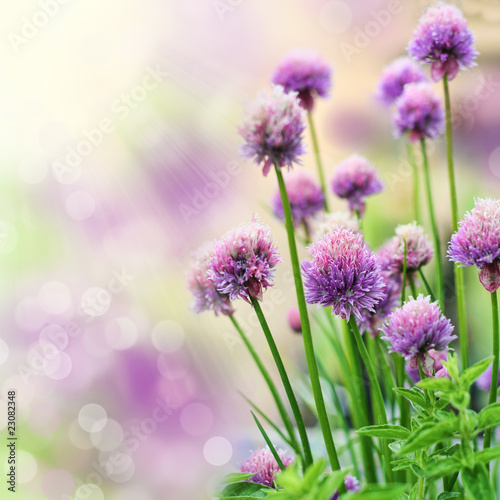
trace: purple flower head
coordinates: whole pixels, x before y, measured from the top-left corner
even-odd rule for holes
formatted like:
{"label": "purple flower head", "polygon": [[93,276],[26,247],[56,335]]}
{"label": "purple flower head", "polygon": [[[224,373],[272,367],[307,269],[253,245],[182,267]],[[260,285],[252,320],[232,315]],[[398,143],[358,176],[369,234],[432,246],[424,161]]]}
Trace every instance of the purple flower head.
{"label": "purple flower head", "polygon": [[460,222],[458,231],[453,235],[449,244],[448,255],[452,261],[460,263],[464,266],[470,266],[474,265],[480,270],[479,279],[485,289],[491,293],[495,292],[500,286],[500,199],[476,199],[474,208],[466,214],[464,219]]}
{"label": "purple flower head", "polygon": [[[308,221],[309,217],[324,208],[324,197],[320,187],[309,174],[301,170],[293,172],[285,178],[286,188],[289,199],[294,225],[296,227],[302,223]],[[284,220],[284,215],[280,191],[277,191],[273,200],[273,211],[280,219]]]}
{"label": "purple flower head", "polygon": [[[270,449],[266,447],[254,451],[240,466],[240,472],[245,473],[255,473],[255,475],[248,480],[252,482],[265,485],[272,488],[275,487],[274,483],[276,475],[280,470],[279,466]],[[287,467],[294,462],[294,458],[286,455],[284,451],[280,449],[276,449],[277,452],[285,467]]]}
{"label": "purple flower head", "polygon": [[[352,476],[351,474],[347,475],[344,481],[347,491],[357,492],[360,489],[359,482],[356,477]],[[337,490],[331,498],[331,500],[338,500],[339,498],[339,492],[338,494]]]}
{"label": "purple flower head", "polygon": [[295,92],[285,93],[282,86],[274,86],[271,92],[262,91],[246,111],[242,124],[238,130],[245,142],[240,149],[241,156],[254,160],[259,165],[263,163],[263,172],[266,177],[273,164],[280,167],[287,166],[291,168],[295,162],[300,164],[300,157],[305,151],[302,141],[302,135],[305,128],[305,120],[304,111],[300,106]]}
{"label": "purple flower head", "polygon": [[405,85],[411,83],[428,81],[421,68],[418,64],[407,57],[400,57],[387,66],[382,73],[378,86],[376,96],[384,105],[388,106],[394,103],[398,97],[400,97],[403,92]]}
{"label": "purple flower head", "polygon": [[331,186],[334,193],[340,197],[348,200],[349,208],[352,212],[359,212],[360,217],[364,214],[365,204],[365,198],[369,195],[375,194],[383,190],[383,186],[377,175],[376,171],[366,158],[359,155],[354,154],[345,159],[339,164],[333,177]]}
{"label": "purple flower head", "polygon": [[460,68],[467,68],[475,65],[474,59],[479,55],[474,46],[474,38],[461,11],[456,6],[440,2],[430,7],[423,15],[407,48],[409,54],[418,60],[427,63],[431,63],[431,76],[434,81],[439,81],[446,73],[450,81],[458,74]]}
{"label": "purple flower head", "polygon": [[395,132],[397,136],[401,136],[406,133],[410,134],[408,137],[411,142],[415,142],[423,138],[434,138],[443,132],[444,124],[444,111],[440,100],[429,83],[421,82],[418,83],[410,83],[406,85],[402,94],[396,101],[396,108],[393,119],[395,126]]}
{"label": "purple flower head", "polygon": [[[448,376],[448,374],[441,361],[447,361],[447,351],[442,352],[431,349],[428,352],[429,357],[433,359],[433,365],[432,367],[435,372],[435,377]],[[415,384],[421,380],[419,372],[418,367],[412,368],[410,365],[410,361],[406,365],[406,369],[408,374],[410,378]],[[430,359],[429,362],[430,365]]]}
{"label": "purple flower head", "polygon": [[188,273],[187,278],[188,288],[193,296],[192,308],[194,312],[199,313],[210,310],[214,311],[216,315],[221,314],[230,315],[234,313],[228,294],[218,293],[216,285],[208,276],[208,272],[210,268],[210,259],[213,254],[212,247],[207,245],[201,248],[195,256],[191,268]]}
{"label": "purple flower head", "polygon": [[[485,391],[489,392],[491,387],[492,369],[493,371],[492,364],[490,364],[486,371],[481,374],[476,381],[477,386],[484,391]],[[499,371],[498,381],[498,385],[500,388],[500,373]]]}
{"label": "purple flower head", "polygon": [[420,294],[416,299],[412,297],[401,307],[392,312],[388,317],[386,323],[382,326],[381,331],[385,336],[381,338],[391,344],[390,351],[399,353],[410,361],[410,368],[417,368],[417,361],[420,361],[426,375],[432,375],[434,360],[429,354],[430,348],[439,351],[449,351],[448,344],[457,337],[452,334],[454,328],[450,321],[441,312],[437,302],[431,303],[430,297]]}
{"label": "purple flower head", "polygon": [[325,306],[333,306],[333,313],[348,320],[352,314],[360,321],[364,310],[374,312],[377,304],[383,299],[385,286],[376,257],[365,244],[361,235],[343,227],[335,228],[329,233],[323,236],[309,248],[313,261],[304,261],[301,266],[304,279],[305,295],[307,303]]}
{"label": "purple flower head", "polygon": [[336,212],[321,212],[316,214],[312,222],[313,228],[315,233],[313,237],[314,241],[318,239],[325,234],[331,232],[334,228],[342,226],[355,232],[360,232],[360,228],[359,219],[351,213],[346,211],[338,211]]}
{"label": "purple flower head", "polygon": [[272,77],[272,83],[282,86],[286,92],[294,91],[298,93],[298,97],[302,107],[308,111],[312,110],[314,103],[314,96],[327,97],[332,83],[332,69],[317,53],[311,50],[302,49],[290,51],[282,60],[277,67]]}
{"label": "purple flower head", "polygon": [[302,331],[302,326],[301,321],[300,314],[299,310],[295,307],[293,307],[288,310],[287,316],[288,324],[292,330],[296,333],[301,333]]}
{"label": "purple flower head", "polygon": [[404,243],[406,240],[407,271],[410,272],[416,271],[431,260],[434,254],[434,250],[432,244],[425,234],[423,228],[415,222],[404,225],[399,225],[396,229],[396,235],[383,248],[380,255],[382,268],[386,268],[394,274],[398,274],[403,272],[404,262]]}
{"label": "purple flower head", "polygon": [[220,240],[215,242],[213,255],[210,260],[210,268],[208,272],[209,277],[214,281],[218,291],[233,300],[239,297],[251,303],[251,298],[261,300],[264,292],[268,287],[273,285],[274,271],[275,266],[282,260],[273,241],[269,227],[261,223],[259,219],[255,217],[251,221],[227,232]]}

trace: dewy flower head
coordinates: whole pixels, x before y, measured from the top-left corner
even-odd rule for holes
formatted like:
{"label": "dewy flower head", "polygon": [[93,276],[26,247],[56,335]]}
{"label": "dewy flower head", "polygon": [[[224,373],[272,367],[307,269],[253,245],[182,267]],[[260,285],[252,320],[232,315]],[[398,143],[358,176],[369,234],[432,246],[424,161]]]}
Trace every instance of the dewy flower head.
{"label": "dewy flower head", "polygon": [[474,38],[461,11],[456,6],[440,2],[428,8],[421,18],[407,49],[410,55],[421,62],[432,63],[431,74],[433,81],[439,81],[446,73],[450,81],[458,74],[460,68],[467,68],[475,65],[474,59],[479,55],[474,46]]}
{"label": "dewy flower head", "polygon": [[249,302],[253,299],[261,300],[263,293],[268,287],[273,285],[274,271],[275,266],[282,260],[273,241],[269,227],[261,223],[259,219],[254,217],[251,222],[241,225],[225,234],[221,240],[215,242],[213,255],[210,260],[210,269],[207,274],[214,282],[219,293],[227,295],[233,300],[239,297]]}
{"label": "dewy flower head", "polygon": [[423,82],[428,81],[421,68],[418,64],[407,57],[400,57],[387,66],[382,73],[377,89],[376,96],[383,104],[387,106],[393,104],[396,100],[403,92],[405,85],[410,83]]}
{"label": "dewy flower head", "polygon": [[382,326],[381,331],[385,336],[381,338],[391,344],[390,351],[398,353],[411,361],[410,367],[417,368],[417,360],[421,362],[424,372],[428,375],[432,375],[434,360],[429,354],[429,350],[448,351],[448,344],[457,337],[452,334],[454,328],[450,321],[441,312],[437,302],[431,303],[430,297],[420,294],[416,299],[412,297],[401,307],[392,312],[387,319],[386,323]]}
{"label": "dewy flower head", "polygon": [[262,91],[246,111],[239,132],[245,142],[240,149],[240,154],[244,157],[254,160],[259,165],[263,163],[263,172],[266,176],[274,163],[279,167],[287,166],[291,168],[294,163],[300,163],[300,157],[305,151],[302,141],[302,135],[305,128],[305,113],[299,103],[295,92],[285,93],[282,86],[274,86],[271,92]]}
{"label": "dewy flower head", "polygon": [[210,268],[210,260],[213,254],[213,250],[211,246],[206,245],[199,250],[195,257],[187,276],[188,288],[193,296],[192,308],[194,312],[199,313],[206,311],[213,310],[216,315],[221,314],[230,315],[234,312],[228,295],[218,292],[215,282],[208,277],[208,272]]}
{"label": "dewy flower head", "polygon": [[304,277],[305,296],[308,303],[321,305],[325,307],[333,305],[333,313],[348,320],[352,314],[359,320],[365,310],[375,312],[375,307],[384,297],[384,284],[379,265],[375,256],[364,243],[361,235],[343,227],[340,227],[323,236],[309,248],[312,258],[312,262],[307,260],[302,263],[302,273]]}
{"label": "dewy flower head", "polygon": [[[307,220],[312,215],[323,209],[324,205],[324,197],[320,187],[309,174],[301,170],[293,172],[285,178],[286,185],[286,189],[290,203],[293,221],[296,227]],[[284,219],[283,206],[279,190],[273,200],[273,208],[274,212],[280,219]]]}
{"label": "dewy flower head", "polygon": [[[351,474],[347,475],[344,481],[347,491],[349,491],[356,492],[360,490],[359,482],[356,477],[352,476]],[[339,493],[335,492],[333,496],[332,495],[331,500],[338,500],[339,498]]]}
{"label": "dewy flower head", "polygon": [[330,232],[337,227],[343,227],[350,229],[354,232],[359,232],[360,228],[359,219],[351,213],[346,211],[337,211],[335,212],[323,212],[319,213],[313,218],[312,225],[315,232],[312,240],[317,240],[322,236]]}
{"label": "dewy flower head", "polygon": [[345,159],[339,164],[333,177],[331,186],[334,193],[340,197],[348,200],[350,210],[354,212],[358,212],[361,217],[364,214],[365,204],[365,198],[370,195],[380,192],[383,188],[382,182],[378,179],[376,171],[366,158],[359,155],[354,154]]}
{"label": "dewy flower head", "polygon": [[500,287],[500,199],[477,199],[474,207],[459,224],[459,230],[452,236],[448,250],[448,255],[452,261],[460,263],[464,266],[470,266],[474,265],[480,270],[479,279],[485,289],[492,293]]}
{"label": "dewy flower head", "polygon": [[272,78],[272,82],[283,87],[286,92],[294,91],[298,93],[298,97],[301,104],[307,111],[311,111],[313,107],[315,94],[322,97],[327,97],[332,83],[332,69],[317,53],[311,50],[302,49],[290,51],[282,60],[277,67]]}
{"label": "dewy flower head", "polygon": [[384,248],[381,254],[381,258],[386,261],[382,266],[392,271],[392,273],[402,273],[404,265],[404,246],[406,242],[407,271],[411,272],[416,271],[431,260],[434,254],[434,250],[432,244],[425,234],[423,228],[415,222],[409,224],[399,225],[396,229],[396,235]]}
{"label": "dewy flower head", "polygon": [[[262,484],[266,486],[274,488],[275,487],[274,483],[276,475],[280,470],[279,466],[270,449],[267,446],[266,448],[256,449],[241,465],[240,472],[245,473],[255,473],[255,475],[249,479],[250,482]],[[282,461],[284,466],[287,467],[294,462],[294,458],[286,455],[284,451],[280,449],[276,449],[278,455]]]}
{"label": "dewy flower head", "polygon": [[396,108],[393,119],[395,126],[395,132],[397,136],[401,136],[407,132],[409,135],[409,141],[414,142],[424,138],[434,138],[443,132],[444,126],[444,113],[441,101],[434,91],[430,84],[423,82],[418,83],[410,83],[406,85],[402,94],[396,101]]}

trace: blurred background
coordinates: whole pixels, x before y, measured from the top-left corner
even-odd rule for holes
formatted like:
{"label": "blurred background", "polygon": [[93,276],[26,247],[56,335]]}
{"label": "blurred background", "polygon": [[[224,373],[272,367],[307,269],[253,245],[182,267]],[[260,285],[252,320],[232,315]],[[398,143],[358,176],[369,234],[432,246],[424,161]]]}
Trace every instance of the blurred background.
{"label": "blurred background", "polygon": [[[211,498],[219,478],[236,468],[249,451],[262,444],[240,391],[273,416],[272,406],[257,372],[226,317],[193,316],[184,278],[193,250],[258,213],[270,227],[286,261],[278,268],[275,288],[265,296],[264,309],[289,366],[304,367],[301,338],[289,329],[285,315],[294,302],[284,227],[265,209],[277,188],[274,176],[264,178],[256,165],[238,158],[238,128],[244,107],[268,83],[274,67],[288,49],[315,48],[334,67],[334,85],[330,99],[317,101],[314,113],[326,175],[330,178],[338,162],[355,151],[367,156],[377,168],[387,188],[369,201],[365,223],[367,241],[375,248],[393,234],[395,225],[412,221],[410,170],[406,160],[405,143],[394,139],[389,111],[374,101],[374,90],[381,71],[392,59],[402,55],[426,1],[392,0],[141,0],[23,0],[4,8],[0,21],[2,73],[0,79],[0,266],[1,270],[0,427],[6,432],[8,390],[17,390],[18,418],[18,493],[22,499],[191,500]],[[451,84],[460,211],[471,209],[475,197],[500,195],[500,3],[496,0],[466,0],[459,2],[477,39],[478,67],[460,74]],[[488,300],[472,268],[466,271],[472,361],[487,356],[490,344]],[[443,241],[449,239],[449,200],[443,139],[432,146],[431,167]],[[237,304],[237,316],[272,370],[267,350],[249,305]],[[308,153],[302,167],[315,174],[314,158]],[[447,314],[454,319],[454,299],[448,290]],[[343,203],[330,197],[333,208],[344,209]]]}

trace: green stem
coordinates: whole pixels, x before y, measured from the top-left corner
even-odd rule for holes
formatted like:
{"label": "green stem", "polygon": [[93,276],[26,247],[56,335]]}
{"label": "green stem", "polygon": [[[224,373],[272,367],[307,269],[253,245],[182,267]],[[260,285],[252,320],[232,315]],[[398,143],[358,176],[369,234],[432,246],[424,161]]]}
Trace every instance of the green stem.
{"label": "green stem", "polygon": [[435,214],[432,195],[429,167],[426,144],[424,137],[421,140],[421,147],[423,162],[423,166],[427,200],[429,209],[429,213],[434,243],[436,268],[437,290],[437,298],[442,311],[444,311],[444,283],[442,265],[442,259],[441,248],[437,224]]}
{"label": "green stem", "polygon": [[305,426],[298,404],[280,354],[268,325],[258,300],[252,298],[251,300],[272,354],[279,373],[293,413],[297,426],[304,451],[305,465],[306,468],[313,463],[313,459]]}
{"label": "green stem", "polygon": [[424,500],[425,488],[425,478],[423,477],[419,477],[418,482],[418,488],[417,499],[420,500]]}
{"label": "green stem", "polygon": [[[356,429],[370,425],[368,404],[361,365],[353,336],[350,331],[348,322],[343,321],[345,345],[350,364],[349,376],[351,392],[351,410],[353,418],[353,422]],[[377,483],[378,480],[373,455],[372,441],[370,437],[366,436],[359,436],[363,463],[367,483]]]}
{"label": "green stem", "polygon": [[250,341],[244,332],[239,323],[233,315],[229,316],[229,317],[235,328],[240,336],[262,375],[272,395],[280,415],[287,431],[294,450],[300,450],[300,448],[296,438],[292,422],[276,387],[268,371],[265,367]]}
{"label": "green stem", "polygon": [[[454,169],[452,134],[450,97],[447,73],[443,78],[443,83],[445,103],[446,123],[446,135],[447,161],[452,219],[452,233],[458,229],[459,214]],[[460,351],[461,368],[464,370],[469,366],[468,353],[468,344],[465,296],[463,268],[459,267],[458,263],[454,263],[455,288],[458,323],[458,331]]]}
{"label": "green stem", "polygon": [[318,143],[314,124],[311,112],[308,112],[307,115],[308,122],[311,135],[315,158],[317,166],[321,189],[324,197],[324,208],[326,212],[329,212],[329,208],[327,198],[327,192],[326,185],[322,163],[320,155]]}
{"label": "green stem", "polygon": [[395,421],[394,413],[395,399],[393,390],[396,386],[396,381],[393,373],[392,368],[387,357],[387,351],[385,346],[379,335],[377,335],[374,340],[377,351],[380,364],[381,368],[382,380],[384,385],[384,389],[390,404],[391,408],[392,421]]}
{"label": "green stem", "polygon": [[335,383],[329,377],[325,368],[318,358],[318,364],[324,378],[328,380],[332,395],[332,398],[338,419],[339,419],[346,438],[346,442],[354,469],[355,476],[359,477],[361,476],[358,463],[350,433],[348,423],[345,415],[337,392],[335,387]]}
{"label": "green stem", "polygon": [[416,299],[418,295],[417,289],[415,283],[413,273],[409,273],[408,275],[408,279],[410,286],[411,291],[414,298]]}
{"label": "green stem", "polygon": [[418,273],[419,271],[419,275],[423,282],[428,295],[430,296],[432,301],[434,302],[435,300],[435,298],[431,288],[430,287],[421,268],[419,268]]}
{"label": "green stem", "polygon": [[[405,381],[405,361],[403,357],[396,352],[393,356],[394,365],[395,365],[396,376],[397,386],[404,389]],[[409,401],[403,396],[399,395],[397,396],[400,409],[400,425],[410,430],[410,414]]]}
{"label": "green stem", "polygon": [[[330,463],[333,470],[340,470],[340,465],[331,430],[328,418],[319,378],[318,368],[316,362],[310,324],[302,281],[300,267],[294,233],[294,229],[290,205],[283,177],[280,168],[276,165],[275,170],[277,175],[284,213],[289,247],[299,310],[302,328],[302,335],[304,343],[305,354],[318,417]],[[340,488],[340,493],[345,492],[345,486],[343,483]]]}
{"label": "green stem", "polygon": [[[491,294],[492,321],[493,327],[493,355],[494,357],[492,365],[491,386],[489,396],[489,404],[495,403],[497,398],[499,363],[499,348],[500,344],[499,321],[498,303],[497,296],[497,290]],[[486,430],[484,440],[484,449],[490,448],[491,443],[491,439],[495,428],[494,427]]]}
{"label": "green stem", "polygon": [[[382,425],[387,424],[387,419],[385,406],[379,383],[372,363],[367,350],[360,333],[355,319],[353,315],[351,315],[349,322],[350,327],[356,341],[360,355],[363,360],[369,379],[373,389],[374,399],[373,403],[377,409],[375,425]],[[384,457],[387,482],[393,482],[393,477],[391,465],[391,452],[388,446],[389,442],[388,440],[382,440],[382,445]]]}
{"label": "green stem", "polygon": [[407,142],[407,151],[409,162],[412,168],[413,180],[413,196],[414,214],[414,218],[417,223],[419,223],[419,182],[417,165],[416,164],[413,146],[410,142]]}

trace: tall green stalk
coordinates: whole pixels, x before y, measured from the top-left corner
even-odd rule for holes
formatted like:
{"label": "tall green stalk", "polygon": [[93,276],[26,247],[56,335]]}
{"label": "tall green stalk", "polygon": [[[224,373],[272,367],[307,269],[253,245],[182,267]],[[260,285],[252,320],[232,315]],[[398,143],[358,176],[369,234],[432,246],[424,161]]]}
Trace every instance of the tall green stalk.
{"label": "tall green stalk", "polygon": [[[367,350],[360,333],[355,319],[352,314],[349,321],[350,326],[358,347],[358,349],[366,369],[369,380],[372,387],[374,399],[373,404],[375,404],[377,420],[373,423],[376,425],[383,425],[388,423],[385,406],[382,394],[376,373]],[[393,482],[393,477],[391,462],[392,458],[391,451],[388,445],[390,441],[386,440],[381,440],[381,444],[384,457],[385,473],[387,482]]]}
{"label": "tall green stalk", "polygon": [[307,467],[313,463],[312,455],[305,425],[294,393],[280,354],[266,320],[258,300],[252,298],[251,300],[272,354],[274,360],[278,370],[294,416],[304,451],[305,465]]}
{"label": "tall green stalk", "polygon": [[[319,378],[318,368],[316,362],[309,318],[307,310],[295,238],[294,229],[290,205],[284,181],[280,168],[275,166],[282,202],[283,208],[294,279],[297,299],[302,328],[302,335],[309,374],[319,421],[330,463],[333,470],[340,470],[340,465],[336,448],[333,439]],[[343,483],[340,488],[341,492],[345,491],[345,486]]]}
{"label": "tall green stalk", "polygon": [[321,159],[319,149],[315,128],[311,112],[307,112],[307,116],[313,147],[316,162],[318,171],[318,175],[320,182],[321,189],[324,197],[324,208],[326,212],[329,212],[329,207],[327,199],[327,191],[323,168]]}
{"label": "tall green stalk", "polygon": [[[446,120],[446,133],[447,161],[452,219],[452,233],[458,229],[459,214],[454,169],[452,136],[451,115],[451,109],[448,79],[447,74],[445,74],[443,80]],[[458,323],[458,329],[460,356],[463,371],[469,366],[468,353],[468,341],[466,312],[464,282],[463,268],[459,267],[458,263],[454,263],[455,289]]]}
{"label": "tall green stalk", "polygon": [[[496,403],[498,384],[499,362],[500,335],[499,328],[499,316],[497,294],[497,290],[489,295],[491,295],[492,321],[493,327],[493,355],[494,357],[492,365],[491,386],[489,396],[489,404]],[[492,435],[495,428],[490,428],[485,431],[484,444],[484,449],[490,448]]]}
{"label": "tall green stalk", "polygon": [[271,393],[283,422],[287,431],[294,450],[301,450],[297,440],[292,422],[276,387],[268,371],[265,367],[250,341],[234,316],[235,315],[230,315],[229,317],[234,326],[256,364],[264,379]]}
{"label": "tall green stalk", "polygon": [[439,234],[435,214],[432,194],[429,167],[426,144],[424,137],[421,140],[421,147],[423,162],[423,166],[425,183],[427,199],[429,210],[430,221],[433,235],[436,267],[437,293],[437,298],[441,308],[444,312],[444,283],[442,265],[442,255]]}
{"label": "tall green stalk", "polygon": [[[350,365],[349,375],[351,399],[351,412],[355,429],[370,425],[368,402],[364,382],[362,369],[354,339],[347,322],[343,319],[344,336],[345,348]],[[378,479],[373,454],[372,440],[369,436],[359,436],[365,476],[368,483],[377,483]]]}
{"label": "tall green stalk", "polygon": [[416,162],[414,153],[413,146],[410,142],[407,142],[407,152],[410,165],[412,169],[413,183],[413,201],[414,219],[418,224],[420,220],[419,213],[419,200],[420,196],[419,181],[418,170]]}

